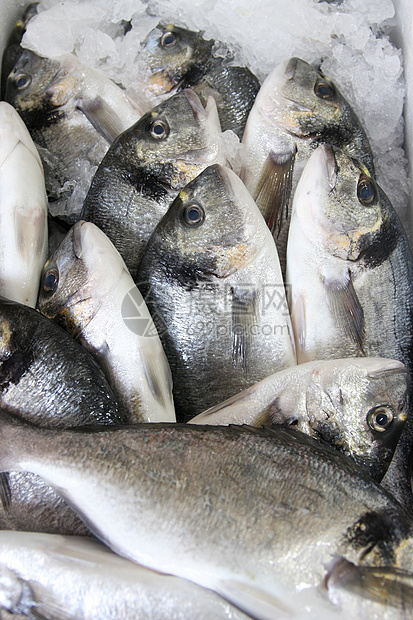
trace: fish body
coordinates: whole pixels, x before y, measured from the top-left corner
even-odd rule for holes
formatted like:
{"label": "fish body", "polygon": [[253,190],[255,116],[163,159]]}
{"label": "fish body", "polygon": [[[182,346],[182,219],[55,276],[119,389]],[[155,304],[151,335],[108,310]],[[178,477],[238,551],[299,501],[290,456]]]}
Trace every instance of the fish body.
{"label": "fish body", "polygon": [[[334,603],[329,600],[326,585],[338,562],[344,560],[359,570],[388,570],[387,585],[398,593],[392,603],[394,617],[412,618],[412,607],[407,606],[412,586],[412,528],[410,518],[389,494],[367,477],[348,459],[299,432],[288,429],[273,431],[248,427],[219,427],[172,424],[145,424],[91,432],[43,429],[10,419],[3,414],[0,429],[1,469],[25,469],[39,474],[76,508],[93,532],[118,554],[157,571],[182,577],[213,590],[253,617],[268,620],[275,617],[333,617]],[[399,592],[397,575],[392,581],[396,570],[404,571],[411,583],[406,592]]]}
{"label": "fish body", "polygon": [[121,255],[133,277],[139,264],[145,245],[156,226],[179,191],[206,167],[211,164],[224,162],[219,140],[221,131],[214,101],[210,97],[205,110],[197,95],[188,89],[175,95],[146,114],[134,125],[115,140],[99,167],[94,177],[82,210],[82,219],[93,222],[107,235]]}
{"label": "fish body", "polygon": [[[399,219],[388,199],[370,175],[367,169],[340,150],[324,145],[316,150],[307,164],[296,190],[287,250],[287,279],[290,289],[290,306],[299,363],[317,359],[328,359],[346,356],[380,356],[400,360],[412,373],[413,281],[413,261],[407,238]],[[405,504],[411,502],[409,466],[411,416],[409,416],[387,476],[395,467],[405,481],[404,500],[392,483],[392,490]],[[403,454],[403,466],[394,464],[398,454]]]}
{"label": "fish body", "polygon": [[205,102],[209,94],[216,100],[222,131],[231,130],[241,139],[249,113],[260,87],[259,80],[248,68],[234,65],[233,56],[229,51],[223,52],[223,45],[203,38],[203,33],[193,31],[170,24],[160,24],[150,32],[144,42],[138,58],[144,64],[149,74],[142,86],[152,95],[159,96],[172,93],[184,88],[193,88]]}
{"label": "fish body", "polygon": [[202,411],[260,380],[269,374],[295,364],[295,353],[290,331],[291,326],[275,244],[253,200],[238,177],[228,168],[216,165],[208,168],[182,190],[156,228],[146,248],[136,279],[154,319],[172,371],[177,421],[187,421]]}
{"label": "fish body", "polygon": [[[37,425],[56,428],[118,424],[125,423],[125,417],[105,379],[103,373],[89,354],[57,325],[33,309],[17,303],[1,299],[0,304],[0,395],[1,407],[21,419],[27,420]],[[1,491],[0,524],[3,529],[20,529],[85,534],[87,530],[65,503],[39,479],[30,474],[11,471],[8,484]]]}
{"label": "fish body", "polygon": [[192,620],[196,618],[203,620],[246,620],[247,616],[212,592],[182,579],[154,572],[116,555],[98,541],[91,538],[20,532],[0,532],[0,608],[14,614],[20,613],[27,618],[52,618],[56,620],[66,620],[70,617],[80,620],[133,620],[139,619],[176,620]]}
{"label": "fish body", "polygon": [[172,396],[171,375],[167,360],[150,314],[120,255],[106,236],[98,227],[89,222],[80,221],[73,226],[56,251],[44,266],[38,304],[40,311],[65,329],[93,355],[103,370],[122,407],[127,414],[129,423],[143,422],[176,421]]}
{"label": "fish body", "polygon": [[35,308],[42,266],[47,256],[47,200],[42,163],[36,148],[25,125],[15,110],[7,102],[0,102],[0,207],[1,211],[0,228],[0,295]]}
{"label": "fish body", "polygon": [[67,54],[59,58],[44,58],[24,49],[7,81],[6,100],[14,106],[22,117],[42,155],[46,172],[47,188],[50,199],[52,215],[64,216],[69,222],[78,216],[92,176],[112,141],[121,133],[139,119],[143,112],[126,94],[123,90],[98,70],[81,63],[74,55]]}
{"label": "fish body", "polygon": [[373,175],[374,167],[372,152],[365,132],[351,107],[331,80],[305,61],[298,58],[292,58],[277,66],[269,75],[262,85],[249,115],[243,138],[243,160],[240,176],[256,201],[274,235],[284,274],[288,231],[291,214],[292,197],[304,166],[313,151],[322,143],[328,143],[343,149],[351,156],[361,161]]}
{"label": "fish body", "polygon": [[410,381],[406,367],[398,361],[381,358],[348,358],[344,359],[309,362],[288,368],[267,377],[260,382],[190,420],[191,424],[248,424],[253,426],[272,425],[286,425],[291,426],[317,439],[321,439],[352,458],[365,472],[378,482],[382,479],[390,463],[408,414]]}

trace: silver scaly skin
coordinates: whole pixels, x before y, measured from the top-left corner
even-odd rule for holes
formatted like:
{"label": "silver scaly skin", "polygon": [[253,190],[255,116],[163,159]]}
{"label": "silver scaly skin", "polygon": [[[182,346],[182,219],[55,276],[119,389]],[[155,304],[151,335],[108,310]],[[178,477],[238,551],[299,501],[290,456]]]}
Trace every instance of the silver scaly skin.
{"label": "silver scaly skin", "polygon": [[44,265],[38,303],[39,310],[66,330],[83,346],[90,351],[105,373],[107,379],[125,412],[129,423],[145,422],[176,422],[172,393],[171,372],[153,321],[140,292],[134,283],[123,260],[111,242],[99,228],[90,222],[79,221],[70,230],[56,251]]}
{"label": "silver scaly skin", "polygon": [[[324,145],[316,150],[306,165],[295,194],[287,251],[287,279],[290,295],[290,306],[299,363],[317,359],[332,359],[347,356],[382,356],[402,361],[411,375],[413,368],[412,350],[413,326],[413,259],[407,238],[399,219],[388,199],[365,167],[340,150]],[[413,510],[413,498],[410,485],[410,459],[413,419],[409,416],[394,457],[383,483],[409,508]]]}
{"label": "silver scaly skin", "polygon": [[173,378],[175,407],[178,421],[187,421],[202,411],[271,374],[296,363],[290,320],[278,258],[273,239],[258,209],[240,179],[228,168],[216,165],[208,168],[182,190],[156,228],[146,248],[136,279],[152,314],[167,355]]}
{"label": "silver scaly skin", "polygon": [[291,426],[317,439],[321,439],[350,457],[369,475],[378,482],[382,479],[390,463],[408,414],[410,381],[406,367],[396,360],[369,357],[308,362],[278,372],[190,420],[191,424],[249,424],[253,426],[272,425]]}
{"label": "silver scaly skin", "polygon": [[[336,595],[344,585],[353,593],[352,605],[358,609],[357,617],[368,617],[371,596],[383,611],[383,618],[413,618],[413,544],[411,518],[392,496],[362,473],[356,465],[336,451],[297,431],[280,428],[276,430],[234,426],[207,427],[184,424],[144,424],[96,431],[42,429],[10,418],[2,412],[0,430],[0,469],[28,470],[41,476],[73,506],[94,533],[115,552],[146,567],[187,579],[216,592],[256,619],[269,620],[275,617],[333,618],[347,612],[330,597],[329,584],[330,579]],[[349,580],[341,576],[343,561],[355,575]],[[364,592],[360,593],[360,583],[365,584]]]}

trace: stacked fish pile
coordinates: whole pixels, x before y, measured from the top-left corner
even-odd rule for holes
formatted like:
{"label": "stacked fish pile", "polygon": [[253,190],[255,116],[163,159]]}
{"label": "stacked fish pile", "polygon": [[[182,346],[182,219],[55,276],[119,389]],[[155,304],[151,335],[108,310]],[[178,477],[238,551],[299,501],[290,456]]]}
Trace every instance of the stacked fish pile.
{"label": "stacked fish pile", "polygon": [[[250,69],[237,64],[230,50],[194,31],[162,22],[143,40],[138,62],[145,67],[141,98],[136,102],[109,78],[71,54],[47,58],[21,46],[20,36],[38,9],[32,5],[23,16],[3,57],[0,111],[1,264],[0,269],[0,617],[59,619],[210,618],[413,618],[413,498],[411,480],[413,421],[410,412],[413,353],[413,260],[405,231],[392,205],[376,181],[373,155],[364,128],[336,85],[317,68],[294,56],[278,65],[261,84]],[[133,25],[120,21],[115,36],[124,36]]]}

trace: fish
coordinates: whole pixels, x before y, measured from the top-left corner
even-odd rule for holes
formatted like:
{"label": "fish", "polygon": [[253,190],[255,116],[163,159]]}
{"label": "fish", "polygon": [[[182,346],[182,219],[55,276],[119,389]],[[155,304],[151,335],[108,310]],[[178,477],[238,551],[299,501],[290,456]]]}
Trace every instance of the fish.
{"label": "fish", "polygon": [[82,209],[81,218],[97,225],[110,239],[123,258],[130,273],[134,278],[146,244],[153,231],[175,197],[183,187],[209,165],[216,163],[225,163],[220,140],[221,130],[214,101],[211,97],[204,108],[196,94],[187,89],[176,94],[144,115],[139,121],[115,140],[96,171]]}
{"label": "fish", "polygon": [[173,400],[171,372],[160,340],[148,309],[121,256],[107,237],[97,226],[89,222],[79,221],[70,230],[58,248],[45,264],[42,275],[38,301],[38,310],[62,327],[94,356],[104,373],[130,423],[147,422],[176,422]]}
{"label": "fish", "polygon": [[257,207],[241,181],[233,171],[219,164],[207,168],[181,191],[157,226],[147,245],[135,280],[144,297],[158,330],[172,373],[175,408],[178,421],[187,421],[199,413],[270,374],[296,363],[291,326],[278,257],[273,239]]}
{"label": "fish", "polygon": [[[314,360],[346,357],[379,356],[400,360],[412,374],[413,314],[413,258],[405,231],[391,203],[365,166],[341,150],[327,145],[321,145],[316,149],[306,165],[295,194],[287,250],[287,277],[291,315],[296,344],[298,363]],[[413,500],[410,481],[410,457],[413,420],[409,414],[392,462],[382,484],[391,477],[390,488],[398,499],[413,510]]]}
{"label": "fish", "polygon": [[0,534],[0,609],[29,618],[46,618],[56,620],[67,620],[71,618],[79,620],[130,620],[155,618],[159,620],[177,619],[182,620],[247,620],[247,616],[211,591],[200,587],[186,580],[169,575],[162,575],[116,555],[96,539],[81,537],[21,532],[2,532]]}
{"label": "fish", "polygon": [[240,176],[256,201],[267,223],[274,235],[284,277],[286,268],[286,254],[288,231],[291,215],[292,197],[305,164],[313,151],[323,142],[339,147],[364,164],[374,176],[374,161],[369,141],[360,121],[349,103],[340,92],[336,84],[319,70],[300,58],[292,57],[276,66],[263,83],[249,115],[242,141],[243,148]]}
{"label": "fish", "polygon": [[[328,579],[340,590],[339,566],[345,561],[354,566],[353,592],[362,581],[367,585],[365,593],[357,592],[360,612],[369,601],[368,596],[375,591],[375,575],[381,571],[387,596],[383,597],[383,604],[390,602],[394,618],[412,618],[413,550],[411,517],[394,498],[342,454],[293,429],[257,429],[246,426],[201,426],[185,424],[144,424],[87,431],[39,428],[1,413],[0,434],[0,469],[28,470],[41,476],[71,504],[97,537],[119,555],[158,572],[186,579],[215,592],[246,613],[260,620],[299,617],[332,618],[335,610],[347,613],[331,600],[328,589]],[[373,579],[364,579],[367,571]],[[403,573],[402,589],[399,571]]]}
{"label": "fish", "polygon": [[48,243],[47,213],[48,208],[43,169],[39,154],[25,125],[13,107],[6,102],[0,101],[0,207],[1,211],[0,234],[1,259],[0,264],[0,295],[35,308],[42,267],[47,257]]}
{"label": "fish", "polygon": [[191,424],[211,425],[246,424],[254,426],[270,425],[284,425],[291,426],[313,437],[324,441],[353,459],[375,481],[380,482],[388,468],[408,415],[409,405],[410,378],[406,367],[400,362],[383,358],[366,357],[309,362],[291,367],[273,374],[256,384],[190,420]]}
{"label": "fish", "polygon": [[141,81],[141,87],[153,96],[169,95],[185,88],[193,88],[205,103],[209,95],[213,96],[217,104],[218,112],[223,132],[231,129],[241,140],[249,113],[260,88],[260,81],[249,69],[235,64],[234,55],[223,43],[205,39],[202,32],[193,31],[171,24],[161,23],[147,35],[137,57],[149,75],[144,72]]}
{"label": "fish", "polygon": [[[117,402],[101,370],[89,353],[85,350],[57,325],[30,307],[4,299],[0,299],[0,406],[12,415],[37,425],[52,428],[126,424],[126,417]],[[3,476],[0,480],[0,526],[4,529],[19,529],[47,531],[51,533],[88,533],[87,529],[64,502],[38,478],[18,472],[11,472],[8,479]]]}
{"label": "fish", "polygon": [[44,58],[25,48],[7,79],[5,99],[16,108],[29,130],[41,154],[46,173],[46,182],[51,214],[66,219],[70,224],[77,220],[93,174],[114,139],[141,117],[144,111],[117,85],[102,72],[83,63],[74,55],[66,54],[58,58]]}

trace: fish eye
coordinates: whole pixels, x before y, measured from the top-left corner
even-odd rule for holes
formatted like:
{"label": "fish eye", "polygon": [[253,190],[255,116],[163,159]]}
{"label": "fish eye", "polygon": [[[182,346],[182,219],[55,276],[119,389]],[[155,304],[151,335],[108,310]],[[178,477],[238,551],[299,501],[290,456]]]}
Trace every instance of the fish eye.
{"label": "fish eye", "polygon": [[367,421],[371,429],[379,432],[383,432],[387,430],[393,422],[394,416],[392,411],[389,407],[385,406],[379,406],[370,410],[367,415]]}
{"label": "fish eye", "polygon": [[175,33],[170,31],[166,31],[161,38],[160,43],[162,48],[163,47],[170,48],[175,46],[179,39],[178,35]]}
{"label": "fish eye", "polygon": [[373,203],[375,199],[376,195],[374,184],[371,180],[367,178],[362,175],[358,183],[357,190],[357,195],[360,202],[364,205],[369,205]]}
{"label": "fish eye", "polygon": [[45,273],[43,277],[43,290],[47,293],[51,293],[55,291],[57,287],[59,279],[59,274],[56,268],[53,267],[48,269]]}
{"label": "fish eye", "polygon": [[329,99],[333,97],[335,93],[334,89],[332,85],[325,81],[320,80],[315,83],[314,91],[317,97],[324,99]]}
{"label": "fish eye", "polygon": [[15,78],[15,82],[17,89],[22,90],[26,88],[30,85],[31,81],[31,76],[28,74],[20,74]]}
{"label": "fish eye", "polygon": [[182,212],[182,218],[185,224],[190,227],[194,228],[200,226],[204,220],[205,216],[205,212],[201,205],[195,202],[191,202],[185,206]]}
{"label": "fish eye", "polygon": [[169,133],[169,125],[164,121],[159,119],[152,122],[149,128],[149,132],[152,137],[157,140],[165,139]]}

